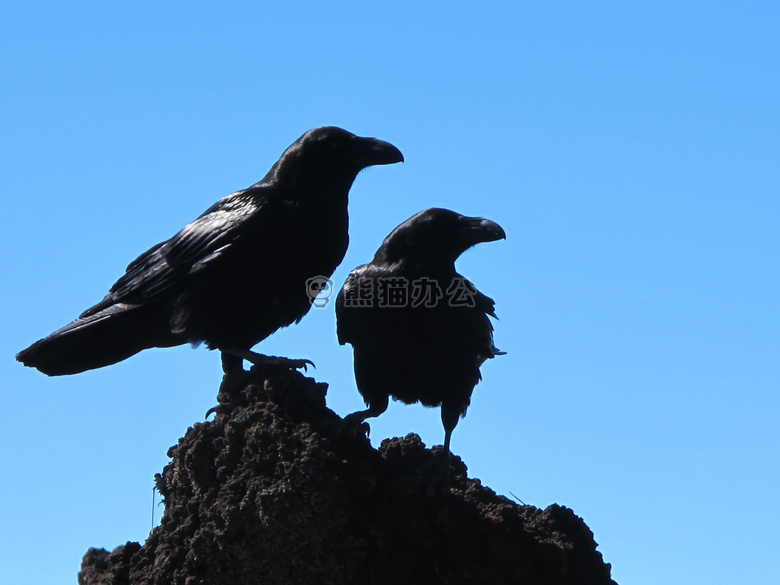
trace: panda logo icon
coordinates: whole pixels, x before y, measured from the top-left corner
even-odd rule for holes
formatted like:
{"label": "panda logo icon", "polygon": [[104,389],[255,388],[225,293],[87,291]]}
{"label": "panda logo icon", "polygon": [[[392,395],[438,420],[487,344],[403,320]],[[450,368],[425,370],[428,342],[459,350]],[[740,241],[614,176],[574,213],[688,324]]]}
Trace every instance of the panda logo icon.
{"label": "panda logo icon", "polygon": [[324,308],[329,304],[333,289],[333,283],[329,278],[322,276],[314,276],[306,280],[306,292],[313,307],[318,308]]}

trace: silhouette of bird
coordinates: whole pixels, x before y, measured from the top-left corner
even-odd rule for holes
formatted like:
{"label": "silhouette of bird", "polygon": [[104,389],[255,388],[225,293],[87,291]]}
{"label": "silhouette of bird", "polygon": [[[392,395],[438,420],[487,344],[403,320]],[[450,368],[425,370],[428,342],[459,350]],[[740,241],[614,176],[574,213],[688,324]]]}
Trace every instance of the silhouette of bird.
{"label": "silhouette of bird", "polygon": [[493,345],[493,327],[489,317],[495,317],[493,300],[481,293],[455,269],[455,262],[462,252],[476,244],[506,238],[500,225],[486,219],[463,216],[445,209],[431,208],[418,213],[394,229],[386,238],[371,262],[352,271],[339,293],[336,304],[338,341],[353,346],[356,384],[368,408],[345,416],[345,428],[359,428],[368,417],[376,417],[386,410],[390,396],[407,404],[419,402],[428,407],[440,407],[445,434],[443,466],[434,477],[449,486],[450,441],[453,430],[468,407],[474,387],[481,378],[480,367],[484,361],[502,353]]}
{"label": "silhouette of bird", "polygon": [[306,281],[312,277],[329,277],[342,260],[348,245],[348,193],[357,174],[366,167],[401,162],[404,157],[395,146],[377,139],[360,137],[337,127],[319,127],[306,132],[288,148],[260,182],[224,197],[171,238],[156,245],[133,261],[101,302],[83,312],[76,320],[17,354],[16,359],[49,375],[73,374],[117,363],[146,348],[205,343],[209,349],[220,349],[224,372],[242,368],[242,358],[258,363],[275,363],[292,367],[304,367],[308,360],[289,360],[251,353],[249,349],[278,329],[299,321],[311,307]]}

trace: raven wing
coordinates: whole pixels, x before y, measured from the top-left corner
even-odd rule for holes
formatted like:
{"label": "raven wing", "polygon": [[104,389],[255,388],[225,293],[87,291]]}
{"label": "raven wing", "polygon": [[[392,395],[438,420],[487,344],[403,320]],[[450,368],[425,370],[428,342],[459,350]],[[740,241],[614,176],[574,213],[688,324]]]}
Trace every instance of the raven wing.
{"label": "raven wing", "polygon": [[273,208],[273,199],[259,187],[233,193],[223,198],[171,238],[154,246],[128,265],[126,272],[110,289],[105,298],[99,303],[83,312],[79,318],[86,318],[118,303],[143,304],[179,291],[190,276],[208,267],[246,240],[254,237],[266,227],[272,224],[276,214]]}
{"label": "raven wing", "polygon": [[[372,280],[362,278],[364,274],[371,266],[369,263],[358,267],[351,271],[337,296],[335,309],[337,321],[337,337],[340,344],[352,343],[355,335],[353,322],[360,312],[347,310],[352,306],[356,306],[360,300],[369,300],[369,298],[360,296],[360,283],[372,283]],[[370,300],[373,301],[373,295]]]}
{"label": "raven wing", "polygon": [[481,361],[492,358],[498,355],[503,355],[506,353],[498,349],[494,344],[493,332],[494,330],[490,317],[497,319],[494,308],[495,304],[494,300],[481,292],[474,288],[476,292],[475,307],[477,310],[472,313],[473,319],[472,325],[475,332],[479,332],[479,335],[475,337]]}

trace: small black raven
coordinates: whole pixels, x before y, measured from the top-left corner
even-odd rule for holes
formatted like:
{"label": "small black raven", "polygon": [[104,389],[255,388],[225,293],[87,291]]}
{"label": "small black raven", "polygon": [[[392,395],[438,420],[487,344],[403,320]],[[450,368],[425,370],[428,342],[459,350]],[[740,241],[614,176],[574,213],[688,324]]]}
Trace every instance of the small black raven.
{"label": "small black raven", "polygon": [[493,326],[488,316],[495,317],[493,300],[481,293],[467,280],[456,272],[454,264],[461,253],[475,244],[505,238],[505,233],[499,225],[486,219],[466,217],[445,209],[431,208],[418,213],[394,229],[379,248],[370,264],[359,266],[349,275],[338,296],[336,306],[338,339],[341,344],[350,343],[354,351],[354,368],[357,386],[369,409],[345,416],[345,426],[355,428],[361,426],[366,418],[378,416],[386,410],[389,396],[408,404],[419,402],[428,407],[441,406],[441,416],[445,432],[444,446],[445,468],[440,471],[448,486],[450,443],[452,431],[468,407],[474,387],[481,378],[480,367],[484,361],[502,353],[493,345]]}
{"label": "small black raven", "polygon": [[403,154],[393,145],[376,139],[359,137],[337,127],[318,127],[307,132],[286,149],[264,178],[247,189],[227,195],[170,239],[155,246],[133,261],[101,302],[82,313],[78,319],[19,353],[16,359],[49,375],[73,374],[119,362],[146,348],[204,343],[211,349],[221,349],[224,372],[240,368],[242,359],[269,361],[295,367],[305,367],[306,360],[284,360],[251,353],[250,348],[280,328],[299,321],[311,308],[306,279],[319,276],[329,277],[342,260],[348,245],[348,193],[357,174],[367,166],[403,162]]}

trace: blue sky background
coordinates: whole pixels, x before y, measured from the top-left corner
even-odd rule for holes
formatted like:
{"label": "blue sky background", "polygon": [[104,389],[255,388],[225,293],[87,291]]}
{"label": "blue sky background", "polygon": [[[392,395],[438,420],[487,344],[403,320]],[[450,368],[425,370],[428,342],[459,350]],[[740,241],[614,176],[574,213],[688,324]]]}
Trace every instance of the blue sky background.
{"label": "blue sky background", "polygon": [[[390,229],[423,208],[437,205],[499,221],[508,240],[479,246],[463,255],[458,269],[497,302],[496,344],[509,354],[486,364],[469,413],[454,432],[452,449],[487,486],[542,508],[554,502],[571,507],[589,524],[619,584],[775,582],[780,568],[779,376],[780,372],[780,171],[780,7],[772,2],[396,2],[378,7],[364,2],[297,3],[135,2],[29,2],[0,7],[0,190],[3,200],[0,366],[5,411],[1,448],[0,582],[19,585],[73,582],[85,550],[145,540],[151,524],[153,475],[167,463],[166,450],[214,404],[221,373],[218,354],[188,347],[148,351],[110,368],[52,380],[13,361],[14,354],[98,301],[136,255],[173,234],[222,196],[257,181],[290,143],[310,127],[329,124],[394,142],[406,155],[406,164],[367,169],[351,190],[351,246],[333,279],[340,284],[353,266],[367,262]],[[331,385],[327,403],[342,416],[363,406],[352,379],[351,349],[337,345],[332,305],[258,345],[264,353],[313,359],[316,378]],[[429,446],[443,442],[438,411],[396,404],[371,426],[373,441],[417,431]]]}

